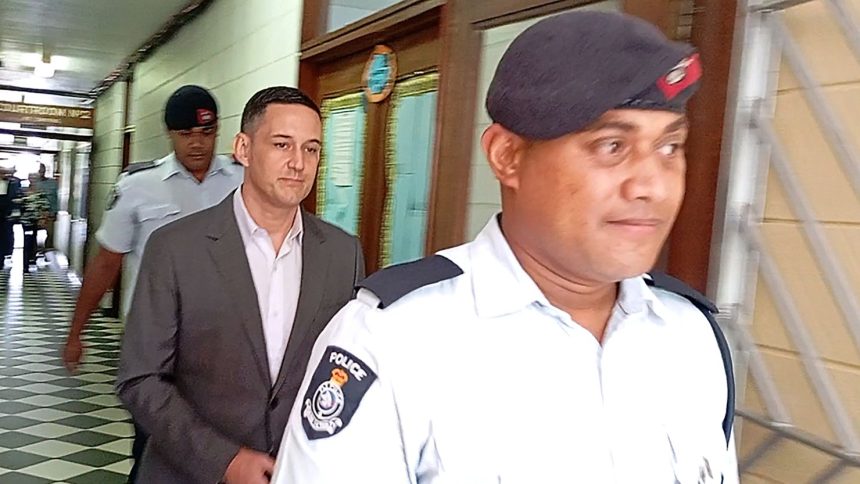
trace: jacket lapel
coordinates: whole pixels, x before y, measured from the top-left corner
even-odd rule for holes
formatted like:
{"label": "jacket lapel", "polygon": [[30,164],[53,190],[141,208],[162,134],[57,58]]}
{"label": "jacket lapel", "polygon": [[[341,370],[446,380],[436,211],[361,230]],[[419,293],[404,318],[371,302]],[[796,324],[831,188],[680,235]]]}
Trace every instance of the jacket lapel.
{"label": "jacket lapel", "polygon": [[214,264],[230,297],[235,302],[230,304],[238,313],[241,323],[248,338],[259,371],[263,380],[271,386],[271,381],[262,323],[256,291],[242,239],[236,221],[233,208],[233,194],[216,207],[218,214],[207,235],[210,240],[209,249]]}
{"label": "jacket lapel", "polygon": [[324,255],[325,240],[314,219],[302,210],[304,233],[302,243],[302,264],[301,287],[294,322],[280,370],[273,391],[273,395],[277,393],[296,364],[296,359],[300,353],[297,349],[303,342],[313,327],[314,320],[323,295],[329,267],[329,258]]}

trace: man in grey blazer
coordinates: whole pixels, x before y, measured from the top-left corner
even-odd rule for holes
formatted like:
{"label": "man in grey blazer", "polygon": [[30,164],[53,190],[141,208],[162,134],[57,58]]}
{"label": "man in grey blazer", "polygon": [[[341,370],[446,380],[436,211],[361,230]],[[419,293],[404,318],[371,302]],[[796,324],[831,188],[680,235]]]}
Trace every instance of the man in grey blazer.
{"label": "man in grey blazer", "polygon": [[119,396],[134,418],[151,436],[141,463],[139,481],[146,483],[254,484],[268,482],[282,435],[316,337],[337,311],[353,296],[353,288],[365,273],[362,252],[357,239],[303,211],[298,204],[309,194],[317,170],[321,145],[321,120],[318,106],[297,89],[277,86],[259,91],[246,103],[240,132],[234,142],[234,157],[246,167],[243,186],[218,205],[168,225],[152,234],[144,254],[124,336],[117,385]]}

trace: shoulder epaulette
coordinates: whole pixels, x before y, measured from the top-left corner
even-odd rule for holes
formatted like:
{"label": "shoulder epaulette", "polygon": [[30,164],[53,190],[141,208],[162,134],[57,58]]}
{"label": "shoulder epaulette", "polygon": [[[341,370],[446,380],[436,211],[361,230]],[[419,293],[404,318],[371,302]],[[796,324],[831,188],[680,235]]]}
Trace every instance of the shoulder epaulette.
{"label": "shoulder epaulette", "polygon": [[685,298],[695,305],[705,316],[709,323],[716,339],[722,357],[727,386],[727,401],[722,427],[727,443],[730,439],[735,415],[735,384],[731,354],[727,340],[714,315],[718,313],[718,308],[706,297],[699,292],[682,281],[664,273],[657,272],[648,274],[644,279],[649,286],[660,288],[679,295]]}
{"label": "shoulder epaulette", "polygon": [[385,308],[411,292],[426,286],[439,282],[457,277],[463,273],[462,269],[449,259],[439,255],[434,255],[417,261],[391,266],[373,274],[358,284],[357,288],[364,288],[375,294],[380,299],[379,308]]}
{"label": "shoulder epaulette", "polygon": [[717,314],[719,312],[716,306],[705,296],[682,281],[667,274],[659,272],[649,273],[645,280],[648,285],[666,290],[682,296],[690,301],[698,307],[707,311],[713,314]]}
{"label": "shoulder epaulette", "polygon": [[154,168],[159,165],[157,165],[157,159],[142,162],[138,162],[129,164],[122,172],[129,175],[150,169]]}

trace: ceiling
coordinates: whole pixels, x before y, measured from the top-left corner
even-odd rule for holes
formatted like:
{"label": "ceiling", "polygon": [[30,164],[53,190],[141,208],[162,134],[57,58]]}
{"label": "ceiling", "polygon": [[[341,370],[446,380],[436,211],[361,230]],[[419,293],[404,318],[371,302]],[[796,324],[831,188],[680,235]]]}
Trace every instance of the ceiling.
{"label": "ceiling", "polygon": [[[89,91],[152,35],[172,16],[177,13],[187,4],[187,0],[0,0],[0,62],[0,84],[32,88],[68,91]],[[34,65],[42,60],[43,48],[52,56],[52,64],[56,66],[55,76],[47,79],[33,75]]]}

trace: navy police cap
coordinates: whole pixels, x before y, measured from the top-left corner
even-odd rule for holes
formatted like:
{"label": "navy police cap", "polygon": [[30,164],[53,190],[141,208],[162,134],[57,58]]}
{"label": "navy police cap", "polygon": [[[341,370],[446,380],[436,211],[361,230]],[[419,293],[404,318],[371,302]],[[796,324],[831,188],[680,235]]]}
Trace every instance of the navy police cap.
{"label": "navy police cap", "polygon": [[205,127],[214,125],[217,121],[218,110],[216,101],[206,89],[193,85],[186,85],[178,89],[171,95],[166,104],[164,118],[167,129],[172,131],[192,129],[198,127]]}
{"label": "navy police cap", "polygon": [[690,45],[670,41],[655,27],[643,20],[625,14],[589,11],[564,13],[542,20],[524,31],[513,41],[501,59],[489,88],[486,105],[490,118],[513,132],[530,139],[547,140],[585,129],[607,111],[614,109],[629,108],[683,112],[687,101],[697,88],[702,71],[698,56]]}

